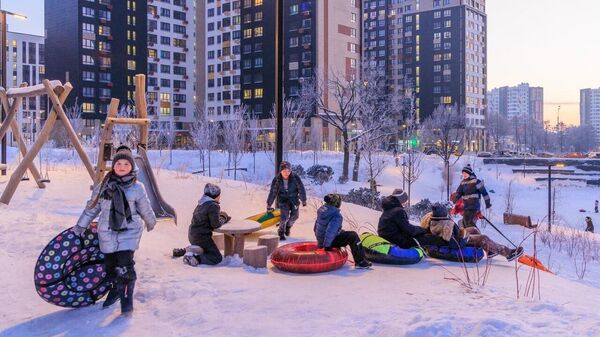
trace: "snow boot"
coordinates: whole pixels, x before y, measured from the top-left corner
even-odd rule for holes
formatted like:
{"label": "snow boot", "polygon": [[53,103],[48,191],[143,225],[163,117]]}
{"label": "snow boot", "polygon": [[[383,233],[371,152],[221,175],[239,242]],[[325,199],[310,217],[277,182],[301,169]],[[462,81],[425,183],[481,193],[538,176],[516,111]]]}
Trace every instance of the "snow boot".
{"label": "snow boot", "polygon": [[135,280],[128,280],[123,286],[121,294],[121,313],[126,315],[131,313],[133,310],[133,295],[135,284]]}
{"label": "snow boot", "polygon": [[355,264],[355,268],[358,269],[367,269],[371,267],[372,265],[373,264],[369,261],[365,259]]}
{"label": "snow boot", "polygon": [[500,254],[497,252],[487,252],[487,259],[491,259]]}
{"label": "snow boot", "polygon": [[284,241],[286,240],[286,236],[282,233],[279,234],[279,239],[280,241]]}
{"label": "snow boot", "polygon": [[174,258],[178,258],[184,256],[186,252],[186,249],[184,248],[174,248],[172,253],[172,257]]}
{"label": "snow boot", "polygon": [[290,236],[291,227],[287,227],[285,231],[285,236]]}
{"label": "snow boot", "polygon": [[102,304],[103,309],[107,308],[114,304],[118,299],[119,301],[119,293],[116,274],[117,273],[115,270],[108,272],[107,278],[110,280],[111,284],[110,289],[105,301],[104,300],[103,305]]}
{"label": "snow boot", "polygon": [[199,265],[200,264],[199,259],[199,258],[192,253],[191,252],[187,252],[183,258],[183,263],[190,266],[195,267]]}
{"label": "snow boot", "polygon": [[523,255],[524,251],[522,247],[517,247],[516,249],[512,249],[508,255],[506,257],[507,261],[512,261],[518,258]]}

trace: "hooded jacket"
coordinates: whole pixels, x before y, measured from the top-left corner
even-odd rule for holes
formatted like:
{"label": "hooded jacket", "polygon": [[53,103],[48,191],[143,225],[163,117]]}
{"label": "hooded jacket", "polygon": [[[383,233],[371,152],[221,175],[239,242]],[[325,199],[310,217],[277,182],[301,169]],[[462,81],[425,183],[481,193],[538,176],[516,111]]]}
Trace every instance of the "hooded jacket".
{"label": "hooded jacket", "polygon": [[424,229],[409,223],[407,214],[397,198],[392,196],[383,198],[382,203],[383,212],[379,220],[378,227],[378,235],[383,238],[397,245],[402,248],[407,248],[415,246],[414,237],[427,233]]}
{"label": "hooded jacket", "polygon": [[195,209],[189,229],[188,236],[190,243],[194,245],[199,245],[197,242],[201,236],[211,236],[213,231],[221,226],[221,222],[219,221],[220,207],[219,203],[215,200],[207,195],[203,195]]}
{"label": "hooded jacket", "polygon": [[340,212],[340,209],[334,206],[325,204],[318,209],[317,214],[317,218],[314,229],[319,248],[330,247],[336,236],[342,232],[342,228],[343,218]]}

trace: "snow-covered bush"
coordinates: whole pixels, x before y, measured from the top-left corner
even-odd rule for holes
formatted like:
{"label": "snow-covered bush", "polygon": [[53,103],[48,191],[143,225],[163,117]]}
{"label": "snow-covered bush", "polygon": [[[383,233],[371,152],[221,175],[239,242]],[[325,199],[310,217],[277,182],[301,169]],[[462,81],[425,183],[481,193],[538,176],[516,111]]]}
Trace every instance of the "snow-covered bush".
{"label": "snow-covered bush", "polygon": [[410,207],[410,214],[419,218],[420,218],[425,214],[430,211],[431,211],[432,203],[429,199],[425,198],[427,199],[423,199]]}
{"label": "snow-covered bush", "polygon": [[294,173],[302,178],[304,178],[306,175],[306,173],[302,165],[298,164],[299,165],[292,165],[292,172],[294,172]]}
{"label": "snow-covered bush", "polygon": [[313,183],[320,185],[330,181],[334,173],[332,167],[325,165],[312,165],[306,172],[307,176],[311,179]]}
{"label": "snow-covered bush", "polygon": [[342,200],[345,202],[351,203],[377,210],[381,210],[381,197],[379,192],[374,192],[368,188],[359,188],[357,189],[351,189],[347,194],[342,196]]}

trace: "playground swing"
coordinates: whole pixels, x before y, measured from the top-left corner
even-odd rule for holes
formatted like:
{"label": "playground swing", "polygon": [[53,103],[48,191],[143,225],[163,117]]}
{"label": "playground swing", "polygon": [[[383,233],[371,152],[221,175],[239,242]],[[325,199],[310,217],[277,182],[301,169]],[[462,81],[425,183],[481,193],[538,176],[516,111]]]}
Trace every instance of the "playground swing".
{"label": "playground swing", "polygon": [[[69,81],[63,85],[59,80],[51,81],[45,79],[41,85],[28,86],[25,82],[18,88],[12,88],[8,89],[0,88],[0,99],[3,107],[7,113],[6,118],[0,123],[0,138],[4,136],[10,127],[17,142],[23,159],[15,169],[12,174],[5,189],[0,197],[0,203],[9,204],[22,178],[28,169],[40,189],[46,187],[44,182],[49,180],[46,173],[46,177],[42,177],[34,163],[35,158],[39,153],[44,144],[48,141],[51,132],[57,120],[61,121],[66,130],[68,136],[93,181],[94,178],[94,169],[77,136],[62,106],[73,88]],[[51,109],[37,139],[28,151],[27,147],[19,129],[15,118],[19,107],[22,103],[23,98],[41,96],[46,94],[53,105]]]}

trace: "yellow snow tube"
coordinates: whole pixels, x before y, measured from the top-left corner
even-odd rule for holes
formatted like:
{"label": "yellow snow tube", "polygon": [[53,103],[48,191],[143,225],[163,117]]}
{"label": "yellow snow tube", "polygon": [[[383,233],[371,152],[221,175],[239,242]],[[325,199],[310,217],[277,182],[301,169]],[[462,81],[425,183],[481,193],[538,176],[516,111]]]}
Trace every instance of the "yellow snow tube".
{"label": "yellow snow tube", "polygon": [[279,223],[280,221],[281,214],[279,209],[275,209],[274,211],[270,212],[264,212],[245,218],[248,220],[256,221],[260,223],[261,229],[264,229],[268,227],[273,226]]}

